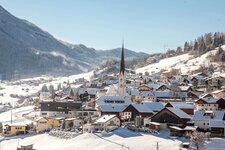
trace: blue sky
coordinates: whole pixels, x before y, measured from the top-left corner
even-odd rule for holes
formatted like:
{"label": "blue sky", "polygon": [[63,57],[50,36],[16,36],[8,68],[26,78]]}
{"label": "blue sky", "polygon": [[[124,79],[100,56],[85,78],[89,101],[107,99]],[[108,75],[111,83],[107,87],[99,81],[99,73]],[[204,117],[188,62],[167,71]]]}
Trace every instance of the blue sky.
{"label": "blue sky", "polygon": [[15,16],[25,19],[35,24],[60,39],[72,43],[77,44],[81,43],[89,47],[92,47],[98,49],[110,49],[120,47],[123,37],[125,42],[125,47],[137,51],[142,51],[148,53],[152,53],[161,52],[168,48],[174,48],[178,46],[183,46],[183,44],[186,40],[190,41],[198,36],[208,32],[225,31],[225,0],[0,0],[0,5],[1,5]]}

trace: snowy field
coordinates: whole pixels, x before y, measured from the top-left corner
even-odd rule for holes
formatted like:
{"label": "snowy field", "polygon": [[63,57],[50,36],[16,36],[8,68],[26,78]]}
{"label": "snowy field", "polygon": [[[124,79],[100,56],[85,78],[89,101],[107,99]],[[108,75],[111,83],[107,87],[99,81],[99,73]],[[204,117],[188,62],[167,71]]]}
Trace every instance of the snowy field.
{"label": "snowy field", "polygon": [[112,133],[108,133],[103,135],[101,134],[97,135],[88,133],[78,136],[72,139],[62,139],[51,136],[47,134],[43,134],[27,137],[21,137],[13,138],[9,140],[2,140],[1,145],[1,150],[15,150],[18,145],[29,144],[33,143],[34,149],[39,150],[105,150],[103,149],[112,150],[151,150],[156,149],[157,142],[159,142],[159,146],[160,150],[168,150],[168,148],[171,150],[178,150],[180,145],[181,141],[174,139],[168,139],[168,132],[165,133],[163,132],[158,135],[144,134],[130,131],[124,128],[119,128],[121,129],[116,130]]}
{"label": "snowy field", "polygon": [[0,113],[0,122],[1,122],[4,124],[2,125],[9,124],[11,123],[11,112],[12,114],[12,123],[21,124],[22,122],[22,124],[26,124],[26,123],[28,124],[32,122],[24,117],[22,116],[25,114],[29,113],[33,111],[34,106],[27,106],[25,107],[17,108],[12,110],[12,113],[11,111],[7,111],[2,113]]}

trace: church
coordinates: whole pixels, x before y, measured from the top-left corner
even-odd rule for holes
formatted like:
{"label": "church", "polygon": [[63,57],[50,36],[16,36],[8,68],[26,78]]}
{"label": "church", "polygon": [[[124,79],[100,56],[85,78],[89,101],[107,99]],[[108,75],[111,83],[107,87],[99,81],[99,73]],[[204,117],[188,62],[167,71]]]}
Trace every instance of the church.
{"label": "church", "polygon": [[107,96],[123,96],[121,97],[127,96],[126,89],[126,76],[125,65],[124,50],[124,44],[122,44],[121,60],[120,63],[120,70],[119,74],[118,83],[116,84],[110,85],[108,91],[106,93]]}

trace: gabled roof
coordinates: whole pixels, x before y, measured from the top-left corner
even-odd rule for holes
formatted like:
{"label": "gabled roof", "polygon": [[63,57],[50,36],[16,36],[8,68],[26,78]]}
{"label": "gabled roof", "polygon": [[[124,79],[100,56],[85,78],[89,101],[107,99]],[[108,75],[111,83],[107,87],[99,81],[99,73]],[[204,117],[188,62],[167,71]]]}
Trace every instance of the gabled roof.
{"label": "gabled roof", "polygon": [[194,109],[194,105],[186,103],[187,102],[170,102],[167,104],[171,104],[173,108],[186,109]]}
{"label": "gabled roof", "polygon": [[143,112],[141,113],[147,112],[145,113],[149,112],[154,113],[155,111],[159,111],[163,109],[164,107],[164,105],[162,103],[158,102],[144,102],[137,104],[138,103],[132,104],[135,109],[139,112]]}
{"label": "gabled roof", "polygon": [[174,114],[180,118],[186,119],[190,119],[191,117],[186,113],[180,109],[178,108],[177,108],[168,107],[164,109],[167,109]]}
{"label": "gabled roof", "polygon": [[198,103],[198,101],[202,100],[206,103],[218,103],[216,102],[220,99],[212,98],[201,98],[197,100],[196,99],[195,103]]}
{"label": "gabled roof", "polygon": [[164,84],[160,85],[157,89],[158,90],[160,88],[164,86],[168,89],[170,89],[169,85]]}
{"label": "gabled roof", "polygon": [[47,122],[47,119],[43,117],[39,117],[35,119],[36,122],[42,119],[45,119]]}
{"label": "gabled roof", "polygon": [[187,90],[192,87],[188,86],[180,86],[178,87],[182,90],[180,91],[189,91]]}
{"label": "gabled roof", "polygon": [[102,116],[98,119],[94,122],[96,123],[105,123],[115,117],[117,116],[115,115],[104,115]]}

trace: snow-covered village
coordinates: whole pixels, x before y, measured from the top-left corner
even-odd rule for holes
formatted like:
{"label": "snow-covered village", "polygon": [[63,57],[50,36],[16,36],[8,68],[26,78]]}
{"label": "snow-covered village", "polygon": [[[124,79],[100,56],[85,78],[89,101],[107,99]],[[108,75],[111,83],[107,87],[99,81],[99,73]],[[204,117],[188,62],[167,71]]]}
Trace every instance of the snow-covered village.
{"label": "snow-covered village", "polygon": [[[30,22],[17,18],[0,6],[0,53],[4,56],[0,58],[0,103],[0,150],[105,150],[194,150],[224,150],[225,144],[225,38],[225,32],[206,33],[190,42],[185,42],[183,46],[179,46],[175,49],[168,49],[161,53],[148,52],[153,55],[128,50],[129,44],[125,39],[120,42],[117,49],[107,50],[97,50],[81,45],[73,45],[57,39]],[[18,57],[23,56],[28,59],[17,59],[10,50],[17,46],[23,52],[23,48],[31,51],[32,55],[16,53]],[[9,60],[9,64],[1,62],[1,60]],[[10,8],[11,4],[1,3]],[[12,70],[8,65],[13,63]],[[39,68],[34,68],[37,63]],[[10,51],[10,57],[6,54]]]}

